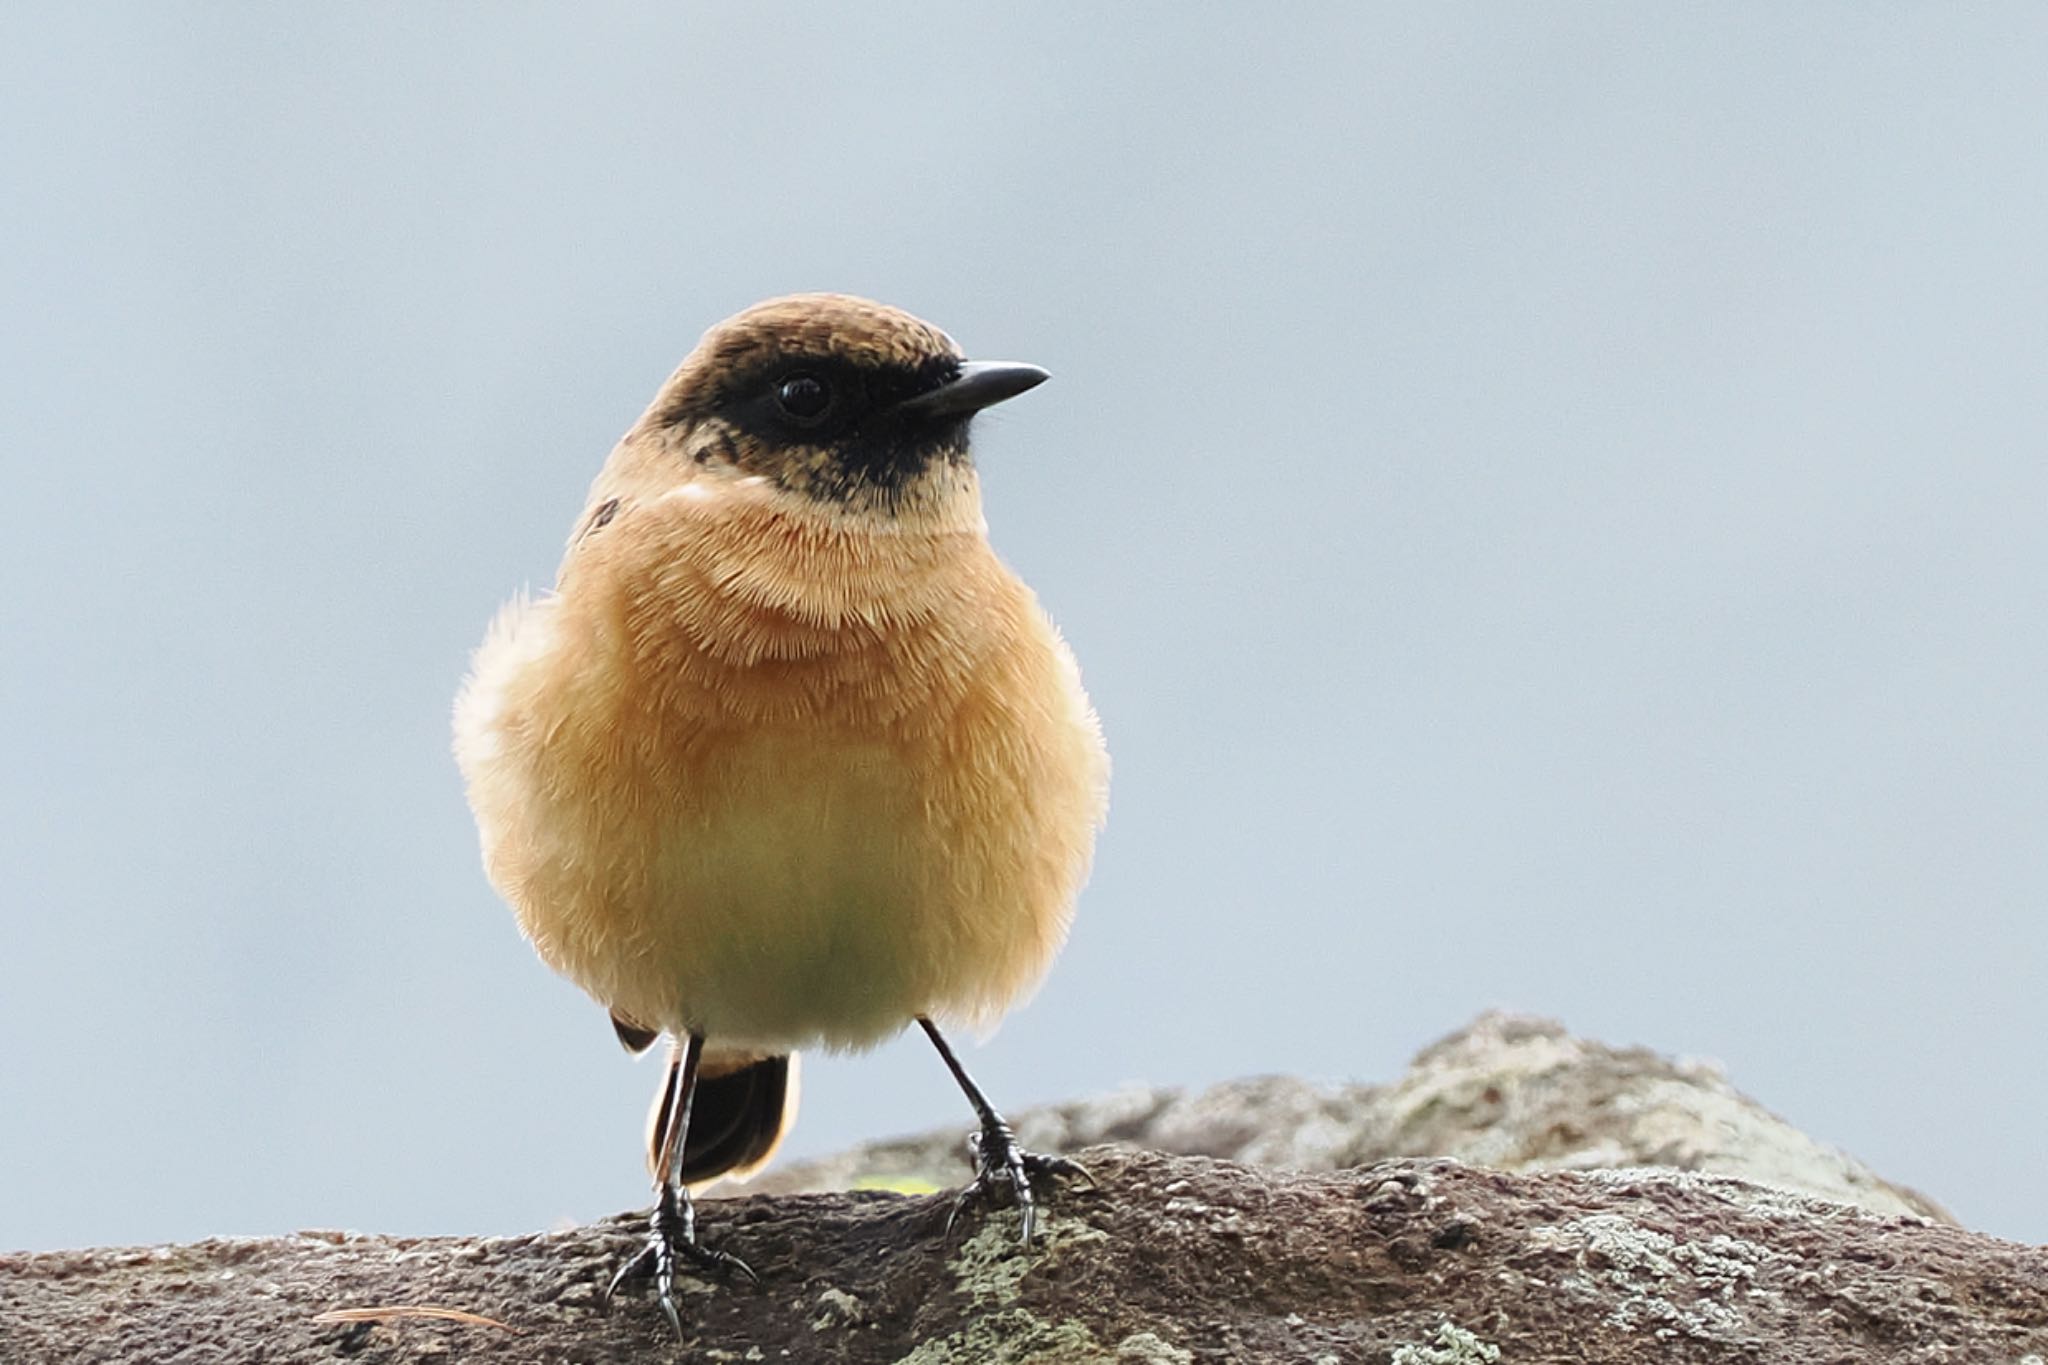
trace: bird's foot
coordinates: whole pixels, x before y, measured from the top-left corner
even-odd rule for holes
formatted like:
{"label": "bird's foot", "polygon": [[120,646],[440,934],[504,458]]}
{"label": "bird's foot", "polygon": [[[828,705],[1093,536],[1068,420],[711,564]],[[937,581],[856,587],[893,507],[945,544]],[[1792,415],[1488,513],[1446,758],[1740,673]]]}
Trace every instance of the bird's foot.
{"label": "bird's foot", "polygon": [[1022,1244],[1029,1247],[1036,1225],[1036,1206],[1032,1185],[1033,1177],[1082,1178],[1092,1187],[1097,1183],[1082,1165],[1066,1158],[1030,1152],[1021,1148],[1008,1124],[995,1116],[979,1131],[970,1135],[966,1144],[977,1174],[955,1197],[944,1228],[948,1236],[961,1211],[972,1201],[1008,1196],[1020,1212]]}
{"label": "bird's foot", "polygon": [[604,1295],[608,1302],[622,1285],[632,1281],[652,1279],[659,1304],[679,1340],[684,1333],[673,1293],[679,1260],[721,1277],[736,1275],[755,1285],[760,1279],[745,1262],[732,1254],[703,1246],[697,1241],[694,1223],[694,1209],[688,1197],[672,1186],[664,1186],[649,1221],[649,1236],[639,1251],[616,1271]]}

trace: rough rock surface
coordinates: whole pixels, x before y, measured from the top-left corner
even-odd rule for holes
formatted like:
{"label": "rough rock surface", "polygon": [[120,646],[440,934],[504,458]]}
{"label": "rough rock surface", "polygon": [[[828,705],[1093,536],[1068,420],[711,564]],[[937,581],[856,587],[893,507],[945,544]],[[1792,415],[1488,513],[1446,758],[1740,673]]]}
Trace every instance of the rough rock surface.
{"label": "rough rock surface", "polygon": [[[898,1365],[1180,1365],[1202,1360],[1313,1365],[1516,1365],[1520,1362],[1946,1362],[2048,1365],[2048,1252],[1961,1231],[1936,1206],[1803,1135],[1741,1096],[1713,1069],[1576,1040],[1551,1023],[1493,1015],[1426,1051],[1394,1086],[1325,1089],[1279,1078],[1238,1082],[1195,1095],[1146,1090],[1022,1115],[1028,1141],[1081,1154],[1100,1184],[1051,1190],[1039,1244],[1020,1249],[1014,1212],[969,1211],[950,1239],[941,1234],[950,1196],[871,1190],[703,1201],[703,1237],[746,1258],[763,1277],[759,1288],[683,1283],[684,1343],[641,1294],[602,1303],[609,1271],[638,1245],[640,1216],[516,1239],[399,1239],[336,1234],[0,1256],[0,1362],[594,1362],[620,1360],[894,1362]],[[778,1182],[951,1183],[960,1175],[958,1133],[877,1146],[777,1176]]]}
{"label": "rough rock surface", "polygon": [[[2020,1247],[1914,1217],[1886,1217],[1716,1177],[1666,1171],[1501,1173],[1444,1161],[1396,1160],[1336,1173],[1287,1173],[1210,1159],[1096,1149],[1083,1154],[1101,1185],[1057,1192],[1039,1245],[1020,1249],[1014,1213],[971,1214],[950,1243],[940,1235],[948,1198],[873,1192],[706,1201],[703,1234],[749,1259],[764,1278],[759,1289],[685,1284],[688,1340],[678,1345],[654,1307],[637,1294],[604,1310],[600,1286],[640,1235],[637,1218],[504,1241],[313,1236],[0,1257],[0,1357],[10,1362],[592,1362],[622,1360],[896,1362],[900,1365],[1164,1365],[1200,1361],[1298,1362],[1319,1365],[1485,1365],[1489,1362],[2020,1362],[2048,1358],[2048,1249]],[[403,1318],[351,1325],[319,1322],[323,1310],[396,1305],[455,1308],[504,1325]]]}
{"label": "rough rock surface", "polygon": [[[1420,1053],[1402,1079],[1389,1086],[1320,1086],[1280,1076],[1231,1081],[1200,1092],[1141,1088],[1010,1115],[1027,1147],[1055,1152],[1106,1143],[1300,1170],[1333,1170],[1396,1157],[1440,1156],[1507,1171],[1576,1170],[1652,1166],[1725,1175],[1884,1213],[1914,1214],[1953,1223],[1948,1213],[1925,1196],[1883,1180],[1856,1159],[1809,1137],[1734,1089],[1716,1066],[1578,1039],[1555,1021],[1491,1012]],[[764,1193],[861,1187],[936,1188],[958,1179],[964,1129],[951,1129],[864,1146],[830,1158],[771,1170],[749,1188]]]}

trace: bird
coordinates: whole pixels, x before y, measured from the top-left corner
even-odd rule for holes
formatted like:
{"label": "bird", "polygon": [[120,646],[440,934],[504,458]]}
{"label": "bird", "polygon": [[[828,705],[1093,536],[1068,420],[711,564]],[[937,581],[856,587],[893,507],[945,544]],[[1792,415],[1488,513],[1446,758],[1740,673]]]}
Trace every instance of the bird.
{"label": "bird", "polygon": [[1035,364],[969,360],[947,333],[905,311],[847,294],[793,294],[754,305],[709,329],[609,454],[573,527],[552,593],[515,597],[491,623],[455,703],[455,748],[490,879],[540,958],[606,1008],[619,1041],[634,1053],[671,1040],[646,1139],[656,1198],[644,1243],[609,1284],[649,1279],[671,1326],[682,1332],[672,1287],[680,1263],[756,1281],[745,1261],[697,1239],[692,1191],[755,1172],[771,1158],[794,1118],[800,1052],[864,1050],[918,1024],[975,1111],[970,1178],[953,1200],[946,1226],[970,1203],[1014,1203],[1027,1246],[1037,1217],[1032,1178],[1087,1177],[1071,1160],[1027,1151],[966,1070],[941,1027],[985,1032],[1038,984],[1065,939],[1108,807],[1108,751],[1073,655],[1034,593],[992,550],[969,436],[975,415],[1048,379]]}

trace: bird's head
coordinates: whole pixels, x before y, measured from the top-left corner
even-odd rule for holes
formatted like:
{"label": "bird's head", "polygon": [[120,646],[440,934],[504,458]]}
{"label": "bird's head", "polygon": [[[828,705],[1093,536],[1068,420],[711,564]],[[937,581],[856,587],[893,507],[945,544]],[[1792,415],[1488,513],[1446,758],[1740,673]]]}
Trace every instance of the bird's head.
{"label": "bird's head", "polygon": [[813,503],[850,512],[895,515],[971,486],[968,427],[975,412],[1040,384],[1048,375],[1036,366],[1005,362],[969,362],[946,333],[900,310],[846,295],[805,293],[762,302],[712,328],[661,390],[621,447],[632,452],[641,478],[661,477],[660,463],[673,481],[706,477],[759,479]]}

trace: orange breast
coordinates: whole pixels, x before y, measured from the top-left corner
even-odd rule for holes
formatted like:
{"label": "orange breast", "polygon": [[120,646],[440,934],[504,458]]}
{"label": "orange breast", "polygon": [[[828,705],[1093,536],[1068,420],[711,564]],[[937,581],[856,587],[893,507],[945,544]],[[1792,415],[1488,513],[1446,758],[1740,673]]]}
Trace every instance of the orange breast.
{"label": "orange breast", "polygon": [[545,642],[499,651],[508,662],[490,781],[500,789],[496,840],[479,804],[492,872],[544,956],[602,1001],[643,1022],[757,1046],[864,1045],[924,1012],[984,1023],[1039,977],[1064,934],[1103,810],[1107,760],[1070,657],[1028,590],[996,560],[976,524],[892,530],[788,513],[769,490],[732,486],[671,494],[578,546],[557,598],[530,610]]}

